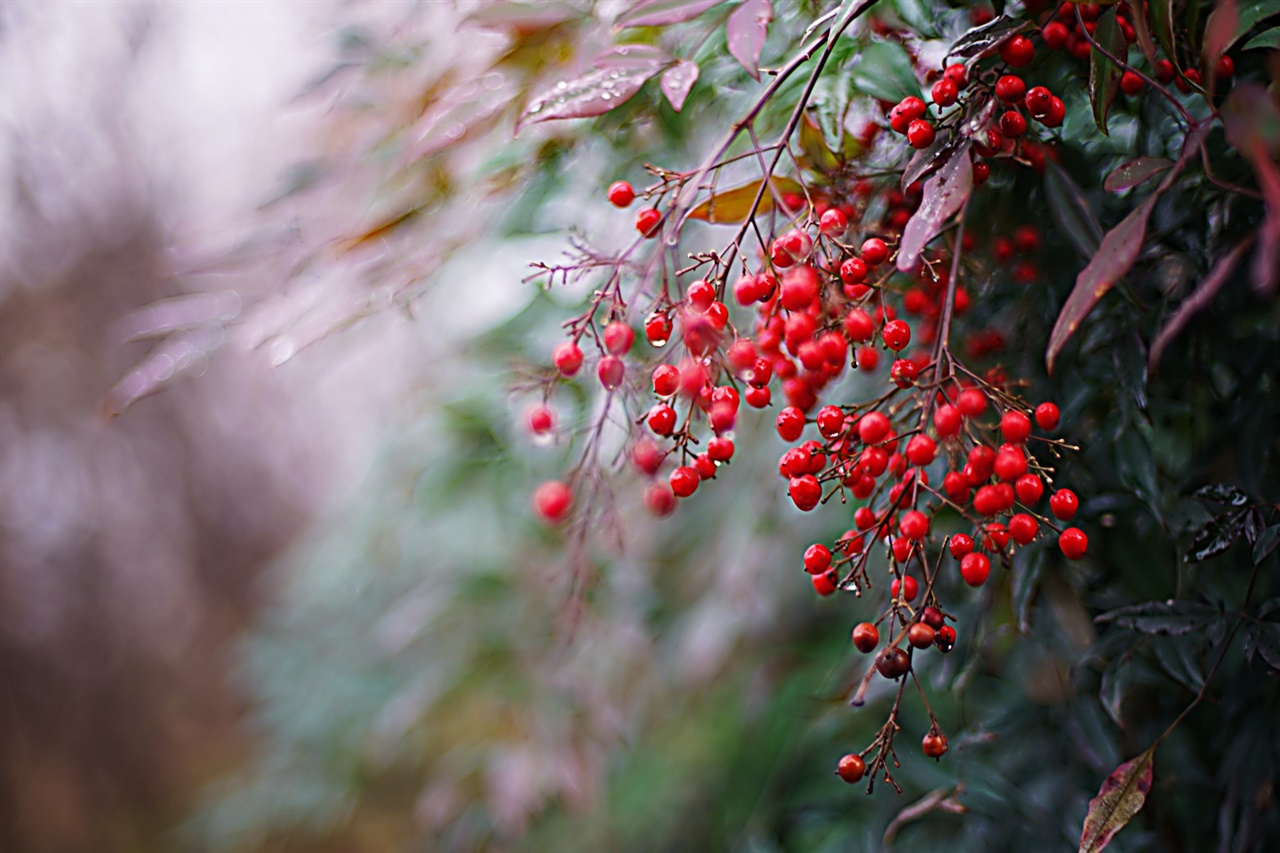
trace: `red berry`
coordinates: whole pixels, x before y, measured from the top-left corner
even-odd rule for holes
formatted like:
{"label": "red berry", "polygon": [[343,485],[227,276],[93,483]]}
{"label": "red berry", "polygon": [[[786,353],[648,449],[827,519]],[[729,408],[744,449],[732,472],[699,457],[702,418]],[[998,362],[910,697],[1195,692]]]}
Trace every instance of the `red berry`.
{"label": "red berry", "polygon": [[701,480],[706,480],[714,478],[717,468],[715,460],[712,459],[709,452],[697,455],[693,461],[693,467]]}
{"label": "red berry", "polygon": [[1234,76],[1235,67],[1233,59],[1229,55],[1223,54],[1216,62],[1214,70],[1214,76],[1220,80],[1227,80]]}
{"label": "red berry", "polygon": [[1013,139],[1021,137],[1026,131],[1026,120],[1018,111],[1010,110],[1001,115],[999,122],[999,128],[1002,135],[1008,138]]}
{"label": "red berry", "polygon": [[676,506],[676,498],[671,488],[667,483],[659,482],[654,482],[647,487],[644,493],[644,502],[647,508],[655,515],[661,517],[671,514]]}
{"label": "red berry", "polygon": [[1053,402],[1048,402],[1038,405],[1035,411],[1035,420],[1038,427],[1047,432],[1051,432],[1057,429],[1060,415],[1058,407]]}
{"label": "red berry", "polygon": [[751,386],[746,391],[744,396],[747,404],[753,408],[764,408],[770,405],[771,401],[771,390],[766,386],[759,387]]}
{"label": "red berry", "polygon": [[634,341],[634,332],[630,326],[622,322],[614,321],[606,326],[603,333],[603,340],[606,350],[610,353],[616,355],[623,355],[631,349]]}
{"label": "red berry", "polygon": [[948,498],[955,503],[962,506],[968,501],[970,494],[970,488],[964,476],[960,472],[951,471],[946,474],[943,481],[943,488]]}
{"label": "red berry", "polygon": [[943,404],[937,408],[934,414],[934,425],[939,438],[946,439],[959,434],[962,420],[960,411],[955,407],[948,404]]}
{"label": "red berry", "polygon": [[698,312],[706,312],[716,300],[716,288],[705,280],[700,279],[691,282],[686,290],[686,298],[691,307]]}
{"label": "red berry", "polygon": [[884,678],[895,679],[905,674],[910,668],[910,659],[907,653],[900,648],[891,646],[884,649],[877,655],[875,664],[877,669]]}
{"label": "red berry", "polygon": [[779,413],[776,420],[776,427],[779,435],[786,441],[792,442],[799,439],[805,426],[805,416],[801,410],[793,406],[788,406]]}
{"label": "red berry", "polygon": [[851,784],[856,783],[862,779],[865,773],[865,763],[863,759],[854,753],[841,757],[837,767],[837,773],[844,782]]}
{"label": "red berry", "polygon": [[984,584],[990,574],[990,560],[983,554],[974,552],[966,555],[961,559],[960,571],[963,579],[970,586],[975,588]]}
{"label": "red berry", "polygon": [[918,467],[923,467],[932,462],[936,454],[936,444],[929,436],[921,434],[912,437],[908,443],[905,452],[906,457],[911,464]]}
{"label": "red berry", "polygon": [[1054,128],[1061,126],[1065,117],[1065,103],[1059,98],[1055,96],[1051,99],[1048,113],[1044,116],[1039,118],[1040,122],[1047,127]]}
{"label": "red berry", "polygon": [[1035,539],[1038,532],[1038,523],[1031,515],[1024,513],[1018,513],[1010,518],[1007,529],[1010,537],[1019,545],[1026,545]]}
{"label": "red berry", "polygon": [[665,404],[658,404],[651,409],[647,417],[648,426],[654,433],[660,436],[670,436],[674,430],[677,419],[677,414],[674,408]]}
{"label": "red berry", "polygon": [[925,755],[932,758],[939,758],[946,753],[948,749],[948,745],[946,737],[940,733],[936,734],[930,733],[925,736],[922,741],[922,749]]}
{"label": "red berry", "polygon": [[806,571],[811,574],[818,574],[826,571],[831,566],[832,556],[830,550],[825,546],[819,543],[814,543],[807,548],[803,556],[803,563]]}
{"label": "red berry", "polygon": [[945,76],[934,84],[931,90],[932,99],[937,106],[944,108],[954,105],[958,98],[958,85],[951,79]]}
{"label": "red berry", "polygon": [[1063,554],[1070,560],[1077,560],[1084,556],[1087,550],[1088,540],[1084,532],[1077,528],[1071,527],[1063,531],[1059,537],[1059,546]]}
{"label": "red berry", "polygon": [[962,415],[969,418],[977,417],[985,411],[987,404],[986,396],[981,390],[974,388],[962,390],[957,399],[957,407]]}
{"label": "red berry", "polygon": [[670,364],[662,364],[655,368],[652,375],[654,393],[661,397],[666,397],[675,394],[679,387],[680,381],[680,371]]}
{"label": "red berry", "polygon": [[799,477],[791,478],[789,482],[789,493],[796,506],[803,511],[809,511],[815,508],[821,500],[822,488],[817,478],[810,474],[806,474]]}
{"label": "red berry", "polygon": [[609,201],[615,206],[621,208],[626,208],[631,204],[635,197],[635,193],[631,185],[625,181],[617,181],[608,187],[607,196]]}
{"label": "red berry", "polygon": [[925,649],[933,644],[936,636],[935,629],[921,620],[912,624],[908,629],[907,638],[910,645],[917,649]]}
{"label": "red berry", "polygon": [[1038,251],[1041,244],[1040,232],[1034,225],[1024,224],[1015,228],[1013,236],[1013,244],[1019,252],[1030,254]]}
{"label": "red berry", "polygon": [[819,223],[819,230],[825,235],[832,237],[838,237],[844,234],[848,228],[848,220],[844,213],[837,208],[831,208],[822,214]]}
{"label": "red berry", "polygon": [[1030,435],[1031,421],[1022,411],[1010,410],[1003,415],[1001,422],[1001,431],[1004,438],[1008,443],[1019,444],[1024,443]]}
{"label": "red berry", "polygon": [[999,101],[1007,105],[1012,105],[1024,99],[1026,92],[1025,82],[1020,77],[1013,75],[1006,75],[999,78],[995,86],[995,93]]}
{"label": "red berry", "polygon": [[726,462],[731,459],[735,451],[735,447],[733,441],[727,438],[717,436],[708,441],[706,455],[714,462]]}
{"label": "red berry", "polygon": [[1052,97],[1051,93],[1046,87],[1038,86],[1027,91],[1024,100],[1024,104],[1029,114],[1037,118],[1042,117],[1048,113]]}
{"label": "red berry", "polygon": [[672,330],[672,324],[669,318],[661,314],[653,314],[646,319],[645,328],[646,337],[650,344],[656,347],[663,347],[670,338]]}
{"label": "red berry", "polygon": [[853,645],[862,653],[869,653],[875,649],[879,642],[879,631],[872,623],[864,622],[858,624],[853,630],[852,635]]}
{"label": "red berry", "polygon": [[1201,76],[1198,70],[1193,68],[1189,68],[1184,71],[1183,76],[1176,81],[1176,85],[1179,91],[1185,94],[1189,94],[1194,88],[1199,87],[1202,82]]}
{"label": "red berry", "polygon": [[907,128],[912,121],[922,118],[927,113],[927,106],[919,97],[909,96],[900,101],[890,112],[889,117],[890,125],[895,132],[905,133]]}
{"label": "red berry", "polygon": [[893,362],[890,371],[890,379],[900,388],[905,389],[910,387],[914,384],[919,372],[919,367],[915,362],[909,359],[898,359]]}
{"label": "red berry", "polygon": [[910,559],[912,548],[912,541],[904,535],[892,540],[891,549],[894,560],[900,563],[904,563]]}
{"label": "red berry", "polygon": [[[901,582],[901,587],[904,601],[910,602],[915,599],[918,592],[918,583],[914,577],[910,575],[905,575]],[[896,578],[891,584],[891,597],[897,600],[900,587],[900,581]]]}
{"label": "red berry", "polygon": [[830,570],[822,574],[814,575],[811,578],[812,584],[816,592],[821,596],[825,597],[834,593],[837,588],[838,578],[834,570]]}
{"label": "red berry", "polygon": [[1069,521],[1074,517],[1078,509],[1079,503],[1078,499],[1074,492],[1068,489],[1060,489],[1049,498],[1050,510],[1055,517],[1063,521]]}
{"label": "red berry", "polygon": [[967,459],[978,479],[983,480],[990,476],[996,457],[995,451],[984,445],[978,445],[970,449]]}
{"label": "red berry", "polygon": [[908,539],[914,541],[922,540],[927,535],[929,528],[929,521],[927,516],[916,510],[911,510],[903,514],[899,522],[899,529],[902,535]]}
{"label": "red berry", "polygon": [[844,317],[843,327],[846,334],[852,341],[861,343],[871,340],[874,333],[874,324],[870,316],[863,310],[854,308]]}
{"label": "red berry", "polygon": [[682,466],[675,469],[671,474],[669,480],[672,492],[679,497],[689,497],[695,492],[702,478],[694,467]]}
{"label": "red berry", "polygon": [[828,439],[832,439],[838,436],[843,432],[844,424],[844,412],[836,406],[828,405],[820,409],[816,417],[816,422],[821,434]]}
{"label": "red berry", "polygon": [[867,265],[861,258],[851,257],[842,262],[840,269],[840,275],[843,282],[847,284],[857,284],[863,282],[867,275]]}
{"label": "red berry", "polygon": [[867,530],[876,524],[876,514],[869,506],[863,506],[855,510],[854,517],[855,526],[860,530]]}
{"label": "red berry", "polygon": [[1027,459],[1024,451],[1020,448],[1005,446],[997,453],[993,468],[997,477],[1006,482],[1012,482],[1016,480],[1027,472]]}
{"label": "red berry", "polygon": [[1043,483],[1038,475],[1029,473],[1018,478],[1015,483],[1015,490],[1017,499],[1026,505],[1033,506],[1038,503],[1043,494]]}
{"label": "red berry", "polygon": [[944,78],[951,81],[955,85],[958,90],[963,90],[967,85],[968,81],[966,67],[961,63],[957,63],[947,66],[943,73]]}
{"label": "red berry", "polygon": [[1055,50],[1060,49],[1066,42],[1068,38],[1069,32],[1066,26],[1062,22],[1055,21],[1046,25],[1042,31],[1042,37],[1046,46],[1050,49]]}
{"label": "red berry", "polygon": [[539,405],[531,409],[528,414],[527,420],[530,431],[535,435],[542,436],[549,434],[555,427],[555,415],[553,410],[547,406]]}
{"label": "red berry", "polygon": [[888,248],[884,241],[878,238],[868,238],[862,245],[860,252],[862,259],[868,267],[872,267],[876,266],[885,261],[888,256]]}
{"label": "red berry", "polygon": [[913,148],[920,149],[926,148],[933,144],[936,134],[934,127],[927,121],[918,118],[909,124],[906,135],[908,142]]}
{"label": "red berry", "polygon": [[954,646],[956,635],[955,629],[948,625],[944,625],[936,630],[935,645],[941,652],[946,653],[950,651]]}
{"label": "red berry", "polygon": [[877,444],[887,437],[891,426],[889,420],[882,412],[869,412],[858,421],[858,433],[862,441],[867,444]]}
{"label": "red berry", "polygon": [[1145,88],[1145,82],[1140,76],[1133,72],[1129,71],[1125,71],[1121,76],[1120,85],[1121,90],[1126,94],[1131,96],[1139,94]]}
{"label": "red berry", "polygon": [[980,515],[987,516],[995,515],[1001,511],[1003,505],[998,488],[992,485],[983,485],[977,490],[973,500],[973,507]]}
{"label": "red berry", "polygon": [[598,378],[605,389],[611,391],[619,387],[623,380],[625,373],[625,363],[615,355],[608,355],[600,360],[597,370]]}
{"label": "red berry", "polygon": [[949,548],[952,555],[955,559],[961,559],[968,554],[972,553],[974,548],[974,543],[971,537],[966,534],[961,533],[953,535],[950,539]]}
{"label": "red berry", "polygon": [[533,505],[535,510],[545,521],[553,523],[563,520],[568,514],[572,505],[572,493],[567,485],[559,481],[547,481],[538,486],[533,495]]}
{"label": "red berry", "polygon": [[651,238],[657,235],[662,218],[662,213],[655,208],[643,208],[636,213],[635,220],[635,227],[638,232],[645,237]]}
{"label": "red berry", "polygon": [[1158,81],[1165,84],[1173,81],[1176,73],[1172,62],[1166,59],[1161,59],[1156,61],[1154,65],[1155,75]]}
{"label": "red berry", "polygon": [[911,341],[911,327],[903,320],[891,320],[883,326],[882,337],[886,345],[895,352],[901,351]]}
{"label": "red berry", "polygon": [[557,346],[553,352],[552,359],[556,367],[563,377],[572,377],[577,373],[583,363],[583,355],[580,349],[574,342],[564,342]]}
{"label": "red berry", "polygon": [[944,615],[940,610],[935,607],[924,607],[921,612],[920,621],[935,630],[940,629],[944,624]]}
{"label": "red berry", "polygon": [[1009,65],[1015,67],[1023,67],[1031,63],[1034,58],[1034,45],[1026,36],[1017,35],[1003,42],[999,49],[999,53],[1002,60]]}
{"label": "red berry", "polygon": [[663,454],[655,443],[647,438],[640,438],[633,447],[631,454],[632,461],[638,470],[648,475],[652,475],[657,472],[662,462]]}

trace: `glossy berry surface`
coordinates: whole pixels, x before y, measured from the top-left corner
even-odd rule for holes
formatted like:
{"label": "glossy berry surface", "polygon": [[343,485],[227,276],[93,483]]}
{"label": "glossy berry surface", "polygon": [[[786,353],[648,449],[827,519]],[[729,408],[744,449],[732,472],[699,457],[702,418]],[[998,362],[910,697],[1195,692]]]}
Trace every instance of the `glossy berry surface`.
{"label": "glossy berry surface", "polygon": [[607,192],[607,196],[610,203],[619,208],[626,208],[631,204],[636,195],[630,183],[623,181],[618,181],[610,185]]}

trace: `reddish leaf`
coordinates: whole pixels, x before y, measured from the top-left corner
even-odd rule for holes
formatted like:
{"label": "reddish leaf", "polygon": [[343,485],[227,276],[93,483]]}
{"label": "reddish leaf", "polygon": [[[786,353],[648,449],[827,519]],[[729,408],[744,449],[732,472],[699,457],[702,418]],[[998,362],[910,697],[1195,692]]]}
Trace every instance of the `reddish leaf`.
{"label": "reddish leaf", "polygon": [[1170,168],[1174,165],[1173,161],[1162,158],[1140,157],[1122,164],[1114,169],[1104,180],[1104,189],[1110,192],[1121,192],[1139,185]]}
{"label": "reddish leaf", "polygon": [[646,81],[660,71],[669,62],[654,56],[619,56],[616,50],[597,59],[607,67],[596,68],[573,80],[561,81],[532,101],[521,115],[516,130],[526,125],[551,120],[599,116],[621,105],[635,95]]}
{"label": "reddish leaf", "polygon": [[565,4],[545,2],[533,3],[502,2],[478,9],[464,19],[464,23],[483,29],[505,32],[520,36],[527,36],[575,20],[582,20],[585,16],[582,11]]}
{"label": "reddish leaf", "polygon": [[675,111],[680,111],[688,95],[699,76],[699,68],[696,63],[686,60],[681,60],[665,70],[660,80],[661,90]]}
{"label": "reddish leaf", "polygon": [[635,70],[654,67],[662,67],[674,61],[670,55],[658,47],[642,44],[621,44],[601,53],[594,58],[592,65],[597,68],[612,70]]}
{"label": "reddish leaf", "polygon": [[1138,257],[1144,240],[1147,220],[1160,194],[1154,193],[1149,196],[1123,220],[1105,235],[1095,256],[1078,276],[1074,287],[1057,319],[1051,334],[1046,356],[1047,370],[1052,373],[1056,356],[1089,312],[1116,282],[1126,274]]}
{"label": "reddish leaf", "polygon": [[774,177],[770,180],[770,191],[764,192],[759,206],[755,211],[751,211],[751,205],[760,188],[762,181],[758,179],[743,185],[717,193],[691,210],[686,218],[706,221],[713,224],[740,223],[754,213],[764,213],[773,209],[773,194],[803,194],[803,186],[796,181],[788,178]]}
{"label": "reddish leaf", "polygon": [[[1095,47],[1091,49],[1089,88],[1091,102],[1096,125],[1104,134],[1108,133],[1106,125],[1107,114],[1119,90],[1122,69]],[[1127,43],[1116,21],[1117,9],[1113,7],[1098,18],[1093,36],[1095,40],[1113,56],[1123,59],[1127,52]]]}
{"label": "reddish leaf", "polygon": [[1182,302],[1154,339],[1150,349],[1148,364],[1150,371],[1154,372],[1166,347],[1179,333],[1196,313],[1207,305],[1223,286],[1238,263],[1253,241],[1253,235],[1249,235],[1226,254],[1221,257],[1210,272],[1196,289],[1194,293]]}
{"label": "reddish leaf", "polygon": [[1208,91],[1213,91],[1213,79],[1218,59],[1235,39],[1238,22],[1238,15],[1235,0],[1218,0],[1207,20],[1202,46],[1202,54],[1208,77],[1206,83]]}
{"label": "reddish leaf", "polygon": [[729,15],[726,27],[726,39],[729,52],[755,80],[760,80],[758,67],[760,55],[767,36],[768,25],[773,19],[773,10],[770,0],[746,0]]}
{"label": "reddish leaf", "polygon": [[1154,66],[1156,59],[1155,47],[1148,24],[1146,14],[1141,0],[1126,0],[1129,10],[1128,18],[1134,26],[1137,44],[1149,63]]}
{"label": "reddish leaf", "polygon": [[1123,828],[1142,807],[1151,788],[1153,775],[1153,747],[1135,758],[1122,764],[1113,771],[1103,783],[1097,796],[1090,801],[1079,846],[1078,853],[1097,853],[1105,848],[1119,830]]}
{"label": "reddish leaf", "polygon": [[905,272],[913,269],[924,248],[935,237],[946,221],[958,211],[972,190],[972,163],[969,156],[970,141],[964,140],[955,150],[953,155],[924,184],[922,202],[907,224],[903,232],[897,258],[897,269]]}
{"label": "reddish leaf", "polygon": [[664,26],[694,19],[709,9],[725,1],[723,0],[641,0],[619,18],[617,23],[621,27]]}
{"label": "reddish leaf", "polygon": [[1280,282],[1280,172],[1273,159],[1280,146],[1280,111],[1261,85],[1246,82],[1236,85],[1223,106],[1222,114],[1228,142],[1251,164],[1268,211],[1259,233],[1259,246],[1252,268],[1254,287],[1265,296],[1273,293]]}

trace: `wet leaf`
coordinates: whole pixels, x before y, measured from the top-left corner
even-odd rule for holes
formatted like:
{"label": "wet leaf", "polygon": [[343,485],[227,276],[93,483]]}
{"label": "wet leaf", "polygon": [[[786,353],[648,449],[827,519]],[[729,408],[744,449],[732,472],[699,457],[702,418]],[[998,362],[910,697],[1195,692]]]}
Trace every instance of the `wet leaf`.
{"label": "wet leaf", "polygon": [[[1091,47],[1089,89],[1095,123],[1103,133],[1107,134],[1107,114],[1119,90],[1122,69],[1095,47]],[[1127,44],[1123,34],[1116,22],[1117,9],[1113,6],[1097,19],[1093,38],[1114,57],[1124,58],[1127,51]]]}
{"label": "wet leaf", "polygon": [[1104,849],[1116,834],[1134,817],[1144,804],[1152,784],[1154,746],[1137,757],[1122,764],[1113,771],[1103,783],[1097,796],[1090,801],[1082,833],[1078,853],[1095,853]]}
{"label": "wet leaf", "polygon": [[699,68],[697,64],[688,60],[681,60],[665,70],[660,79],[660,87],[664,95],[675,111],[680,112],[688,95],[699,76]]}
{"label": "wet leaf", "polygon": [[643,84],[665,66],[667,62],[651,55],[633,57],[617,54],[616,48],[614,54],[601,59],[609,66],[596,68],[573,80],[559,82],[533,100],[524,111],[517,123],[517,134],[523,126],[550,120],[599,116],[623,104],[637,93]]}
{"label": "wet leaf", "polygon": [[915,153],[903,173],[900,184],[903,189],[942,166],[954,155],[962,139],[945,131],[939,134],[932,145]]}
{"label": "wet leaf", "polygon": [[1236,266],[1253,242],[1253,234],[1249,236],[1221,257],[1191,295],[1180,303],[1178,307],[1157,334],[1150,349],[1148,364],[1151,370],[1155,369],[1164,351],[1193,317],[1198,312],[1210,303],[1230,277]]}
{"label": "wet leaf", "polygon": [[1118,627],[1145,634],[1175,636],[1186,634],[1200,629],[1220,617],[1218,610],[1207,604],[1182,600],[1170,600],[1163,602],[1150,601],[1113,610],[1096,617],[1097,622],[1112,622]]}
{"label": "wet leaf", "polygon": [[483,29],[505,32],[520,36],[527,36],[572,21],[585,19],[583,12],[567,4],[548,2],[529,3],[509,2],[500,2],[477,9],[464,19],[464,23]]}
{"label": "wet leaf", "polygon": [[1200,530],[1193,539],[1188,553],[1184,558],[1186,562],[1201,562],[1228,550],[1244,532],[1247,511],[1239,510],[1217,516]]}
{"label": "wet leaf", "polygon": [[1252,550],[1252,559],[1255,565],[1262,563],[1280,543],[1280,525],[1274,525],[1265,529],[1257,538]]}
{"label": "wet leaf", "polygon": [[1248,495],[1232,484],[1219,483],[1199,488],[1191,495],[1198,500],[1225,504],[1235,507],[1242,507],[1249,503]]}
{"label": "wet leaf", "polygon": [[938,234],[944,223],[960,209],[972,190],[972,165],[969,155],[970,141],[962,140],[952,157],[925,182],[920,206],[908,222],[902,234],[896,265],[900,271],[912,270],[927,244]]}
{"label": "wet leaf", "polygon": [[[751,206],[760,188],[762,180],[758,179],[746,184],[717,193],[692,209],[688,215],[689,219],[702,220],[712,224],[740,223],[752,214]],[[772,177],[770,181],[771,191],[765,192],[755,213],[765,213],[773,209],[774,204],[773,199],[774,194],[803,193],[803,186],[794,180],[780,177]]]}
{"label": "wet leaf", "polygon": [[973,28],[956,40],[946,58],[966,60],[967,65],[996,52],[1004,41],[1028,27],[1027,21],[1001,15],[986,24]]}
{"label": "wet leaf", "polygon": [[1045,176],[1045,187],[1051,215],[1056,227],[1061,231],[1078,253],[1087,258],[1092,258],[1096,252],[1103,236],[1101,227],[1089,206],[1082,190],[1058,164],[1049,161]]}
{"label": "wet leaf", "polygon": [[1122,164],[1114,169],[1104,180],[1104,189],[1110,192],[1120,192],[1132,188],[1169,169],[1174,165],[1174,161],[1165,158],[1145,157],[1140,157]]}
{"label": "wet leaf", "polygon": [[726,39],[729,52],[743,67],[753,79],[759,80],[759,60],[767,35],[769,23],[773,20],[773,10],[770,0],[746,0],[731,13],[726,24]]}
{"label": "wet leaf", "polygon": [[1074,287],[1062,309],[1052,330],[1046,356],[1047,370],[1052,373],[1055,360],[1068,339],[1075,333],[1087,315],[1102,297],[1126,274],[1138,257],[1144,241],[1147,221],[1159,195],[1154,193],[1149,196],[1112,230],[1107,233],[1092,260],[1078,276]]}
{"label": "wet leaf", "polygon": [[1275,50],[1280,49],[1280,26],[1273,27],[1260,33],[1252,38],[1242,46],[1241,50],[1266,49]]}
{"label": "wet leaf", "polygon": [[725,0],[642,0],[618,18],[617,24],[621,27],[663,26],[692,20],[711,8],[721,4]]}

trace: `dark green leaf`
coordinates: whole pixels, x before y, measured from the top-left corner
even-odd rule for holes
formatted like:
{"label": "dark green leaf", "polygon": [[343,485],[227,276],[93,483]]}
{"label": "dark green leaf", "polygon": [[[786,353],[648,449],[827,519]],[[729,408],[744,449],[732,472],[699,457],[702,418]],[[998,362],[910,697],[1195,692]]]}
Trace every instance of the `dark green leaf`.
{"label": "dark green leaf", "polygon": [[1221,615],[1215,607],[1199,602],[1170,600],[1165,602],[1147,602],[1120,608],[1098,616],[1095,621],[1112,622],[1119,627],[1147,634],[1175,636],[1202,629]]}
{"label": "dark green leaf", "polygon": [[1241,50],[1266,49],[1275,50],[1280,48],[1280,26],[1276,26],[1264,31],[1260,33],[1252,38],[1242,46]]}
{"label": "dark green leaf", "polygon": [[[1206,22],[1206,50],[1216,49],[1217,55],[1227,50],[1261,21],[1280,14],[1280,0],[1243,0],[1234,5],[1235,19],[1227,29],[1221,46],[1212,46],[1208,44],[1209,39],[1208,34],[1215,26],[1216,21],[1225,14],[1225,4],[1219,4],[1209,16]],[[1279,28],[1274,28],[1266,32],[1276,32]],[[1244,49],[1249,49],[1252,41]]]}
{"label": "dark green leaf", "polygon": [[[1111,105],[1119,90],[1122,68],[1096,48],[1091,48],[1089,92],[1096,126],[1107,135],[1107,115]],[[1122,32],[1116,22],[1117,9],[1113,6],[1097,19],[1094,38],[1112,56],[1123,59],[1127,52],[1127,43]]]}
{"label": "dark green leaf", "polygon": [[1057,227],[1081,256],[1092,259],[1102,239],[1102,230],[1081,189],[1057,163],[1049,161],[1044,180],[1051,217]]}
{"label": "dark green leaf", "polygon": [[1200,530],[1193,539],[1188,553],[1184,559],[1188,562],[1200,562],[1228,550],[1243,533],[1248,511],[1234,511],[1217,516]]}
{"label": "dark green leaf", "polygon": [[901,44],[886,42],[872,42],[859,52],[857,64],[851,73],[851,83],[857,91],[878,99],[896,102],[908,96],[918,96],[922,93],[919,83],[915,76],[910,58]]}
{"label": "dark green leaf", "polygon": [[1134,187],[1167,170],[1174,165],[1173,161],[1164,158],[1146,157],[1140,157],[1133,160],[1128,161],[1115,168],[1104,180],[1104,189],[1110,192],[1120,192]]}
{"label": "dark green leaf", "polygon": [[1019,548],[1014,557],[1014,575],[1012,587],[1012,598],[1019,631],[1024,634],[1030,633],[1029,619],[1031,606],[1042,572],[1046,553],[1044,549],[1035,549],[1029,552]]}
{"label": "dark green leaf", "polygon": [[[1203,670],[1197,653],[1200,642],[1198,637],[1163,637],[1154,641],[1153,645],[1156,659],[1165,673],[1193,692],[1199,691],[1204,682]],[[1217,624],[1223,624],[1223,620],[1219,620]]]}
{"label": "dark green leaf", "polygon": [[1155,36],[1160,44],[1165,56],[1177,65],[1177,54],[1175,48],[1173,28],[1173,14],[1172,10],[1173,0],[1149,0],[1148,7]]}
{"label": "dark green leaf", "polygon": [[1107,666],[1102,675],[1099,696],[1101,704],[1118,728],[1123,729],[1122,706],[1125,693],[1132,680],[1132,668],[1130,656],[1126,655],[1113,661]]}
{"label": "dark green leaf", "polygon": [[1280,543],[1280,525],[1272,525],[1264,530],[1257,538],[1252,551],[1252,559],[1255,565],[1262,563]]}
{"label": "dark green leaf", "polygon": [[1237,487],[1230,484],[1220,483],[1202,487],[1193,492],[1193,497],[1199,500],[1229,505],[1235,507],[1245,506],[1250,502],[1247,495]]}
{"label": "dark green leaf", "polygon": [[1280,669],[1280,623],[1267,622],[1251,626],[1245,631],[1243,649],[1246,660],[1251,662],[1256,651],[1272,669]]}

